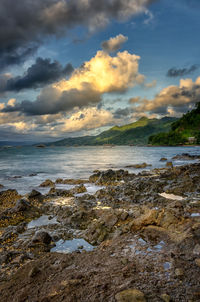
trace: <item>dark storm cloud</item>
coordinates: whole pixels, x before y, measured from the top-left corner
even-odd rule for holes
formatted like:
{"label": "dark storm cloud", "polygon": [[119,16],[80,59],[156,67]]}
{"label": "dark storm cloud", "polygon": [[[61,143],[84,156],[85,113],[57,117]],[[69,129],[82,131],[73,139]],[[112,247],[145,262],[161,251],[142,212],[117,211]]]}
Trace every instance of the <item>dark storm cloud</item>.
{"label": "dark storm cloud", "polygon": [[7,106],[0,112],[17,112],[22,113],[26,115],[39,115],[52,114],[56,114],[60,112],[67,112],[71,110],[76,107],[81,108],[93,104],[98,104],[101,100],[101,94],[94,90],[92,88],[90,85],[85,85],[84,89],[80,90],[74,89],[63,91],[60,95],[55,88],[51,87],[47,87],[43,89],[42,93],[38,96],[37,100],[33,102],[25,100],[20,103],[17,103],[13,106]]}
{"label": "dark storm cloud", "polygon": [[6,91],[19,91],[24,89],[41,87],[59,80],[64,77],[71,74],[73,72],[73,68],[71,64],[68,64],[63,68],[60,63],[56,61],[52,62],[48,59],[37,58],[36,62],[30,67],[28,69],[24,76],[19,76],[12,78],[8,79],[4,86],[5,87],[1,87],[1,92]]}
{"label": "dark storm cloud", "polygon": [[83,25],[89,28],[90,31],[93,31],[99,27],[102,27],[109,23],[110,19],[125,20],[144,11],[147,6],[157,0],[99,0],[101,1],[92,0],[85,1],[79,0],[22,0],[18,1],[12,0],[0,0],[0,67],[2,68],[12,64],[17,64],[26,59],[26,56],[35,50],[37,46],[41,43],[45,36],[54,35],[60,35],[65,33],[65,31],[78,25]]}
{"label": "dark storm cloud", "polygon": [[117,109],[113,114],[114,118],[118,119],[127,117],[132,113],[132,109],[127,107],[127,108],[122,109],[120,108]]}
{"label": "dark storm cloud", "polygon": [[167,75],[169,77],[179,77],[187,75],[192,73],[196,71],[199,67],[199,65],[195,64],[197,65],[193,65],[187,68],[176,68],[174,67],[168,70]]}
{"label": "dark storm cloud", "polygon": [[0,44],[0,66],[1,70],[11,65],[16,65],[25,62],[27,58],[34,54],[36,51],[38,47],[36,45],[34,46],[29,46],[16,49],[11,47],[10,49],[3,49]]}

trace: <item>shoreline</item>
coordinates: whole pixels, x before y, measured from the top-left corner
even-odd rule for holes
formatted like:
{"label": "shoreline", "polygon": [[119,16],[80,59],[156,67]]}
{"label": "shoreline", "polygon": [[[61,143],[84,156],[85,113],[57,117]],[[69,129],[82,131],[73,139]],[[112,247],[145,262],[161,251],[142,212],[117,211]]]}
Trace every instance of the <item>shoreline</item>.
{"label": "shoreline", "polygon": [[[26,301],[34,302],[39,301],[77,301],[84,302],[89,301],[122,302],[122,295],[132,295],[132,300],[139,290],[143,301],[198,301],[200,297],[200,290],[198,282],[200,275],[200,162],[183,166],[157,169],[139,172],[137,175],[123,170],[117,170],[97,171],[86,180],[68,180],[58,179],[54,182],[47,180],[42,183],[41,187],[49,188],[49,192],[45,196],[34,190],[25,196],[21,196],[14,190],[0,191],[0,247],[1,251],[0,264],[1,271],[0,278],[1,302]],[[63,253],[66,244],[71,243],[75,239],[82,239],[83,245],[75,245],[75,250],[67,254]],[[85,184],[89,182],[101,188],[95,192],[88,194]],[[55,183],[59,184],[69,183],[74,186],[68,190],[55,188]],[[56,248],[62,250],[62,253],[50,251]],[[85,242],[90,244],[88,252]]]}

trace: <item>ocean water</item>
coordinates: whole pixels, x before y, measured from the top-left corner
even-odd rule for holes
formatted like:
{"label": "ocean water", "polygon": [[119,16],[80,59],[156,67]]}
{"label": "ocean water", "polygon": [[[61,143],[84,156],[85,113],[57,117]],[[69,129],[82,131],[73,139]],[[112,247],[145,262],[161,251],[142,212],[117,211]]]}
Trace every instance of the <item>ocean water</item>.
{"label": "ocean water", "polygon": [[[48,178],[54,181],[58,178],[79,178],[86,179],[97,169],[101,170],[112,169],[126,169],[132,172],[137,173],[142,170],[124,168],[128,165],[136,164],[145,162],[152,165],[152,167],[144,169],[146,170],[158,167],[164,167],[167,162],[160,162],[160,157],[166,157],[169,161],[174,156],[181,153],[200,154],[200,146],[188,147],[144,147],[122,146],[109,147],[99,146],[71,147],[56,147],[38,148],[31,146],[19,148],[15,147],[4,149],[0,149],[0,184],[4,185],[4,189],[17,189],[20,194],[25,194],[33,189],[38,189],[41,182]],[[189,161],[173,161],[175,165],[180,165],[191,162]],[[45,191],[46,189],[42,189],[45,194]]]}

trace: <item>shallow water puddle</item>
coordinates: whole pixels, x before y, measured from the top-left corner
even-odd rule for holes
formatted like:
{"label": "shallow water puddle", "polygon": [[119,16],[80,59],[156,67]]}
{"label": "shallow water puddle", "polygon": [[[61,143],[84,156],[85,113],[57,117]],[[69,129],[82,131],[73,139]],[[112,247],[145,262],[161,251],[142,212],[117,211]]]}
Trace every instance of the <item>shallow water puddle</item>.
{"label": "shallow water puddle", "polygon": [[164,192],[165,193],[159,193],[159,195],[167,199],[173,200],[177,200],[181,201],[185,199],[186,198],[184,198],[181,196],[176,195],[172,194],[168,194]]}
{"label": "shallow water puddle", "polygon": [[200,213],[193,213],[192,212],[191,217],[200,217]]}
{"label": "shallow water puddle", "polygon": [[79,239],[67,240],[65,241],[61,239],[57,242],[55,247],[51,249],[51,252],[55,252],[62,253],[66,254],[69,253],[79,250],[92,251],[94,248],[94,246],[90,245],[88,242],[83,239]]}
{"label": "shallow water puddle", "polygon": [[42,216],[35,220],[32,220],[32,221],[28,223],[27,228],[29,229],[37,227],[49,225],[58,224],[58,222],[56,218],[57,217],[55,217],[51,219],[50,218],[49,216],[45,215]]}

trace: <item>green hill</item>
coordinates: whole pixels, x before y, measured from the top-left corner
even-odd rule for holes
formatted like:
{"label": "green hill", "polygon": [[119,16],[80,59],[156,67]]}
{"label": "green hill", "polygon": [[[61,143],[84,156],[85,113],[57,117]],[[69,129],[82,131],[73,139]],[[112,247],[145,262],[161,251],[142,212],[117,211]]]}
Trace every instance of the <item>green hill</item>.
{"label": "green hill", "polygon": [[172,123],[178,119],[167,117],[160,119],[149,119],[144,117],[135,122],[127,125],[121,126],[115,126],[108,130],[103,132],[96,136],[87,136],[71,138],[67,138],[56,142],[45,144],[48,145],[62,146],[89,145],[102,145],[106,144],[125,145],[133,144],[134,145],[145,145],[148,143],[148,139],[150,135],[156,134],[160,132],[168,132]]}
{"label": "green hill", "polygon": [[150,136],[149,139],[149,144],[156,145],[167,145],[171,146],[175,145],[192,144],[200,144],[200,102],[196,104],[196,108],[186,114],[185,114],[178,120],[171,125],[171,129],[168,133],[164,133],[162,132],[158,134]]}

